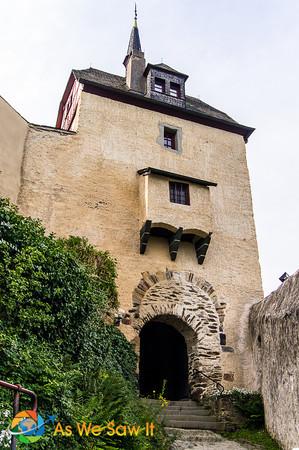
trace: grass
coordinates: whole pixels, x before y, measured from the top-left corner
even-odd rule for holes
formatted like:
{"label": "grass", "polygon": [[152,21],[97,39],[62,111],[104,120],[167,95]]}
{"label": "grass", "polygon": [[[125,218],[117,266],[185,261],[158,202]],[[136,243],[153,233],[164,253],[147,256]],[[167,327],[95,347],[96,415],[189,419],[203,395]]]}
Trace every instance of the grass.
{"label": "grass", "polygon": [[271,438],[271,437],[265,429],[260,430],[250,429],[241,429],[234,432],[224,432],[220,434],[225,437],[233,440],[240,441],[246,441],[252,444],[259,445],[262,449],[267,450],[281,450],[281,449],[275,440]]}

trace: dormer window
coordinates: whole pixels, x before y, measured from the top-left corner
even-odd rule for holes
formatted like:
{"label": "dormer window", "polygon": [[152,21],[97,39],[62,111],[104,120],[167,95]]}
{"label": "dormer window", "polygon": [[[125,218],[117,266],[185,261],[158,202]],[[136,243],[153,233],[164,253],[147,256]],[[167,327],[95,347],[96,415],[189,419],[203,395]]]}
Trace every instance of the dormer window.
{"label": "dormer window", "polygon": [[177,98],[180,98],[181,95],[180,86],[179,84],[172,82],[170,82],[170,96]]}
{"label": "dormer window", "polygon": [[157,92],[161,93],[165,93],[165,80],[156,77],[155,79],[154,86],[154,90]]}

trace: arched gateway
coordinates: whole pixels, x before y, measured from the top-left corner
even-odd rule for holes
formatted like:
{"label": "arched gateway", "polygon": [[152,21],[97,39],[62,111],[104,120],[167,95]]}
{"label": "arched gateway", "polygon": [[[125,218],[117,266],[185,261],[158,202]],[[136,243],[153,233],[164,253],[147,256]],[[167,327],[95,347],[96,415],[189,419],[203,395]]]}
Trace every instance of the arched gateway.
{"label": "arched gateway", "polygon": [[145,272],[133,294],[132,324],[140,338],[140,359],[139,370],[141,395],[150,395],[152,391],[161,389],[164,380],[166,380],[166,396],[171,399],[183,398],[190,395],[194,398],[199,398],[205,394],[211,393],[215,388],[215,384],[202,374],[206,375],[216,382],[222,379],[220,360],[221,348],[219,338],[220,325],[222,324],[225,305],[219,304],[213,288],[209,283],[202,278],[190,272],[181,272],[167,271],[153,274]]}

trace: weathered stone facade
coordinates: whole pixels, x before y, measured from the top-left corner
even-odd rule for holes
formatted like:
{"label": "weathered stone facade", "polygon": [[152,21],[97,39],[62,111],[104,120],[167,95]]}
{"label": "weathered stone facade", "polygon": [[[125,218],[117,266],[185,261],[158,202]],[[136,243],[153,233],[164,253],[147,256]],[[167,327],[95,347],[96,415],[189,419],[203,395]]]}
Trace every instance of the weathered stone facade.
{"label": "weathered stone facade", "polygon": [[284,450],[291,450],[299,446],[299,330],[298,326],[299,316],[299,271],[284,282],[280,287],[261,302],[251,307],[250,318],[251,343],[255,366],[255,383],[252,387],[260,390],[264,400],[266,423],[268,430],[282,446]]}
{"label": "weathered stone facade", "polygon": [[[247,324],[243,314],[255,302],[263,297],[244,140],[252,130],[238,124],[223,113],[193,98],[187,99],[184,107],[130,92],[125,77],[114,76],[94,69],[75,71],[71,76],[59,110],[59,126],[67,126],[68,130],[30,125],[21,160],[22,164],[20,180],[17,196],[10,196],[18,204],[22,213],[41,219],[47,230],[60,236],[75,235],[86,236],[95,247],[108,250],[117,260],[120,307],[124,312],[125,319],[121,329],[138,350],[139,335],[143,325],[152,321],[160,321],[171,325],[183,335],[187,345],[190,389],[194,397],[211,392],[213,384],[197,372],[201,371],[228,387],[250,385],[250,377],[245,369],[249,356],[240,344],[240,337]],[[171,202],[169,196],[170,182],[177,181],[176,175],[184,178],[189,187],[190,205]],[[162,145],[161,123],[180,131],[180,151],[170,151]],[[144,255],[140,251],[141,229],[146,221],[151,222],[154,233],[149,237]],[[204,259],[198,256],[196,243],[207,237],[208,243]],[[165,175],[150,174],[140,175],[140,170],[148,167],[162,169]],[[171,257],[170,238],[178,240],[176,258]],[[227,345],[220,345],[220,335],[226,335]],[[7,171],[6,178],[13,183],[11,173]],[[11,195],[5,189],[0,194]]]}
{"label": "weathered stone facade", "polygon": [[[49,129],[30,125],[25,147],[22,170],[22,182],[18,197],[21,212],[41,219],[48,231],[64,236],[71,234],[85,236],[97,247],[109,250],[118,260],[118,283],[121,308],[128,311],[132,308],[132,296],[142,272],[155,273],[168,270],[176,272],[192,272],[212,285],[220,302],[227,304],[223,328],[229,347],[234,349],[233,353],[221,352],[221,364],[224,386],[248,386],[250,380],[244,370],[249,354],[240,347],[240,336],[247,324],[242,315],[249,305],[262,298],[262,291],[249,183],[243,138],[237,135],[162,114],[155,114],[150,111],[105,98],[82,92],[78,114],[79,127],[77,133]],[[187,230],[200,231],[205,235],[212,230],[212,239],[203,266],[198,265],[193,243],[182,241],[175,262],[170,259],[167,238],[151,236],[144,256],[139,253],[139,231],[146,218],[175,227],[184,226]],[[156,176],[140,177],[136,171],[148,165],[161,167],[173,171],[216,181],[218,187],[208,188],[190,185],[191,206],[169,203],[167,188],[168,180]],[[162,148],[157,142],[160,120],[182,128],[182,154],[175,154]],[[134,330],[129,324],[121,328],[131,341],[135,338]],[[145,188],[141,188],[140,184],[147,177],[149,182]],[[218,367],[214,374],[218,380]]]}

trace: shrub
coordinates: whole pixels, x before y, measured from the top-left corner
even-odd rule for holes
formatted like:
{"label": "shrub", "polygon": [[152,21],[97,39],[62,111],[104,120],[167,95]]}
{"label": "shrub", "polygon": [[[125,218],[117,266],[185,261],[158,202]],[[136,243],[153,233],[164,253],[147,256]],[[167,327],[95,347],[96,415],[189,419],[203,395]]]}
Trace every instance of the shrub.
{"label": "shrub", "polygon": [[[138,399],[136,387],[136,356],[131,345],[120,331],[106,321],[117,305],[117,296],[115,280],[116,274],[115,262],[108,253],[97,250],[83,238],[56,239],[54,235],[46,235],[44,229],[39,221],[23,217],[18,212],[7,200],[0,199],[0,374],[2,379],[12,383],[17,383],[37,392],[40,414],[56,414],[63,423],[75,425],[76,421],[85,418],[100,426],[111,420],[122,423],[132,422],[141,425],[146,418],[155,419],[155,414]],[[29,446],[43,450],[54,450],[61,448],[76,450],[82,449],[121,448],[134,450],[152,448],[166,449],[168,444],[162,429],[158,428],[156,436],[150,439],[141,434],[138,438],[126,437],[92,437],[80,438],[76,433],[71,437],[54,436],[48,433],[37,443]],[[11,419],[3,413],[11,410],[12,392],[0,389],[0,403],[2,408],[1,429]],[[30,408],[30,401],[22,396],[21,409]],[[0,436],[3,447],[6,436]]]}
{"label": "shrub", "polygon": [[264,425],[264,409],[263,402],[261,394],[257,392],[249,391],[241,389],[236,388],[229,391],[225,391],[222,395],[229,399],[232,403],[246,420],[246,426],[254,428],[262,428]]}

